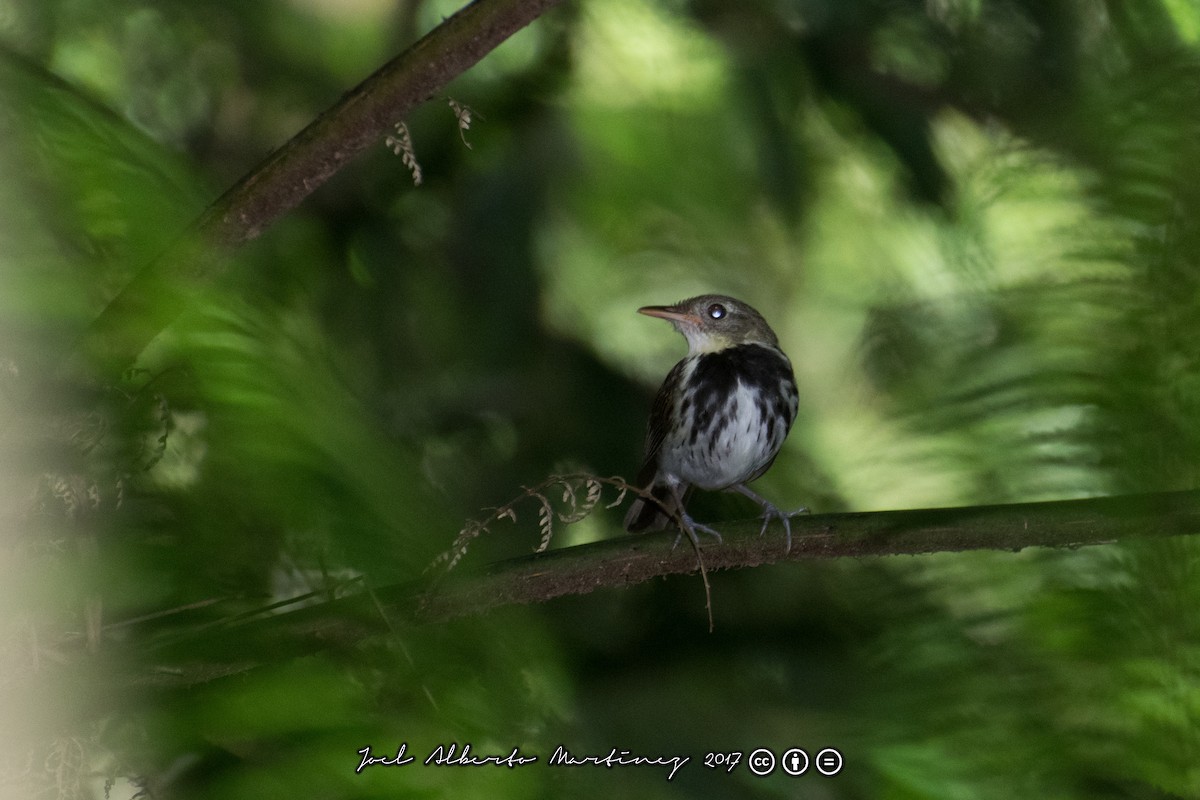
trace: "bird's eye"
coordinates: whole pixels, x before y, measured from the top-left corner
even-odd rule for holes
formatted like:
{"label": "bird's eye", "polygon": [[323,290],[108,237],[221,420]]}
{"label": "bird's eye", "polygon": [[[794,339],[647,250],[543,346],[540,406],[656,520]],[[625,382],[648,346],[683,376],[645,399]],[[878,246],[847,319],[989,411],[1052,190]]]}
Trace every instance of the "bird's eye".
{"label": "bird's eye", "polygon": [[707,313],[710,318],[716,320],[722,319],[726,316],[727,312],[726,308],[723,305],[714,303],[707,308]]}

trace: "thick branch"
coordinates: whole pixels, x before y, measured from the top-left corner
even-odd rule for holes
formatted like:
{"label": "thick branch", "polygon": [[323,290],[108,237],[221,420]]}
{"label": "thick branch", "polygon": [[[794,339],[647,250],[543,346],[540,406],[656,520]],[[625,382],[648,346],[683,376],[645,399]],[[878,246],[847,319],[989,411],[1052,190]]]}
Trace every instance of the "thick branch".
{"label": "thick branch", "polygon": [[[758,566],[787,560],[958,552],[985,549],[1018,551],[1027,547],[1073,547],[1155,537],[1200,533],[1200,492],[1181,492],[1022,504],[804,516],[792,519],[793,547],[786,555],[782,529],[778,527],[759,537],[760,524],[756,519],[722,526],[724,544],[702,539],[704,563],[709,571]],[[545,601],[563,595],[588,593],[598,588],[630,585],[663,576],[698,572],[695,551],[684,542],[673,548],[674,534],[654,536],[631,536],[499,563],[483,574],[467,576],[434,589],[417,608],[405,609],[404,618],[423,623],[486,612],[498,606]]]}
{"label": "thick branch", "polygon": [[[205,635],[202,650],[213,660],[138,679],[140,684],[169,685],[197,683],[256,667],[262,652],[274,660],[334,646],[347,646],[407,624],[439,622],[508,605],[541,602],[561,596],[635,584],[663,576],[690,574],[699,570],[695,551],[684,542],[673,548],[674,533],[623,537],[502,562],[476,574],[464,571],[432,584],[396,586],[365,596],[344,599]],[[792,552],[785,554],[783,531],[777,527],[760,537],[758,520],[721,525],[725,543],[703,542],[703,559],[709,571],[756,566],[787,560],[955,552],[983,549],[1018,551],[1027,547],[1070,547],[1200,533],[1200,491],[1191,491],[1024,504],[823,515],[794,518]],[[165,649],[153,656],[161,662],[177,663],[199,648],[194,639],[173,654]],[[258,655],[246,652],[249,641],[262,650]],[[716,583],[715,602],[720,603],[720,583]]]}

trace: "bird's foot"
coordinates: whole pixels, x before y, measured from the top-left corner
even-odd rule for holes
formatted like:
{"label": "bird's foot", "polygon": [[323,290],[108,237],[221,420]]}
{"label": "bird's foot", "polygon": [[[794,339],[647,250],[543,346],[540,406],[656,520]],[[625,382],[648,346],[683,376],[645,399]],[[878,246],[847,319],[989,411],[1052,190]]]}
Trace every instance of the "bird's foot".
{"label": "bird's foot", "polygon": [[760,498],[760,502],[763,508],[762,518],[763,522],[760,531],[760,536],[764,535],[773,519],[778,519],[783,525],[786,537],[785,553],[789,553],[791,548],[792,540],[790,524],[790,519],[794,516],[810,513],[808,507],[802,507],[794,511],[784,512],[776,506],[768,501]]}
{"label": "bird's foot", "polygon": [[677,546],[685,533],[695,546],[699,548],[699,540],[697,532],[705,533],[715,537],[718,543],[723,543],[722,536],[718,531],[711,527],[695,521],[685,512],[681,512],[680,517],[681,529],[673,545],[673,549]]}
{"label": "bird's foot", "polygon": [[785,553],[790,552],[792,542],[791,537],[790,521],[791,517],[810,512],[806,506],[791,512],[784,512],[769,501],[751,490],[743,484],[739,484],[730,487],[730,491],[735,491],[753,500],[761,506],[763,510],[762,518],[763,522],[760,532],[761,537],[766,531],[772,519],[779,519],[784,526],[786,537],[786,544]]}

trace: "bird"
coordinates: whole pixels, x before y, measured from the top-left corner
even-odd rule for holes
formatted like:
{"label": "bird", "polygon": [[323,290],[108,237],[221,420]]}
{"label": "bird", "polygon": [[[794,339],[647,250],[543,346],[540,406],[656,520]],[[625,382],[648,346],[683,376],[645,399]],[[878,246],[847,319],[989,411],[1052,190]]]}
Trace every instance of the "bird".
{"label": "bird", "polygon": [[710,491],[727,490],[745,495],[763,507],[763,534],[773,518],[783,522],[789,552],[791,547],[790,517],[807,511],[806,507],[787,514],[746,486],[770,468],[794,423],[798,409],[798,393],[792,364],[779,345],[778,338],[761,314],[745,302],[721,294],[705,294],[665,306],[644,306],[637,312],[669,321],[688,343],[688,354],[669,371],[652,404],[645,442],[644,459],[635,484],[653,498],[636,497],[623,523],[628,532],[663,530],[675,519],[692,541],[698,544],[696,530],[721,538],[717,531],[690,518],[684,506],[692,487]]}

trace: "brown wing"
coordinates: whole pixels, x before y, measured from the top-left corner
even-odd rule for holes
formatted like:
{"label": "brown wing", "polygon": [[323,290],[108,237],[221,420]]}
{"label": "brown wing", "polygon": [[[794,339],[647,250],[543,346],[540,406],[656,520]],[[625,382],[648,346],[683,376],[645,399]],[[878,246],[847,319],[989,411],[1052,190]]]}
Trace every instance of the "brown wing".
{"label": "brown wing", "polygon": [[637,478],[637,484],[645,488],[653,481],[658,471],[660,450],[667,433],[675,424],[675,404],[674,399],[679,389],[686,359],[677,363],[668,374],[654,398],[648,423],[643,462]]}
{"label": "brown wing", "polygon": [[665,528],[671,519],[670,514],[674,512],[675,500],[669,488],[664,485],[655,487],[654,483],[658,475],[661,449],[667,433],[675,423],[675,396],[681,382],[685,363],[681,361],[670,371],[657,393],[653,402],[647,428],[643,463],[636,479],[637,486],[651,490],[653,496],[661,502],[662,507],[639,497],[634,500],[624,521],[625,529],[631,532],[658,530]]}

